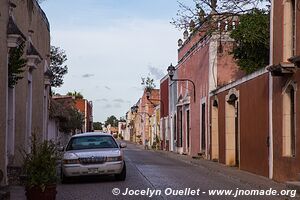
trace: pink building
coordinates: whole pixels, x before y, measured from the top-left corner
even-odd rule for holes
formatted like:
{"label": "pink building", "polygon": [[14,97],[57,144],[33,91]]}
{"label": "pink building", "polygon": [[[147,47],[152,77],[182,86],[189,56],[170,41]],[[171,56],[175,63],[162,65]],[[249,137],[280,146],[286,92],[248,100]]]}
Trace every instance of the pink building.
{"label": "pink building", "polygon": [[[172,120],[176,119],[176,126],[172,129],[174,137],[173,137],[177,152],[194,156],[202,156],[206,158],[210,158],[209,146],[210,142],[209,135],[209,122],[208,118],[209,114],[209,94],[218,87],[224,85],[237,79],[243,75],[236,65],[230,53],[233,44],[233,40],[229,37],[228,30],[224,30],[220,38],[220,34],[205,34],[201,27],[198,30],[190,34],[178,51],[178,64],[176,67],[176,79],[177,84],[176,105],[177,113]],[[175,81],[170,81],[171,86]],[[221,23],[220,27],[224,27]],[[171,102],[175,99],[170,99]]]}

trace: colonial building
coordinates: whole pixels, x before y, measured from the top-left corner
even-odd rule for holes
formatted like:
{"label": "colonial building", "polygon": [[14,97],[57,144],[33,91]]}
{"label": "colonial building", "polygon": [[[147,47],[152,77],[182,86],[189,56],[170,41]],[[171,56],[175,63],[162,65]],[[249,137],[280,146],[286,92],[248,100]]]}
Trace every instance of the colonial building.
{"label": "colonial building", "polygon": [[[2,130],[0,134],[0,154],[5,156],[0,156],[0,172],[3,176],[0,181],[0,184],[8,184],[9,181],[7,175],[11,169],[19,168],[23,162],[20,150],[29,150],[30,136],[34,133],[38,135],[41,139],[47,139],[49,90],[50,89],[48,68],[49,64],[50,46],[50,28],[46,16],[38,4],[35,0],[22,1],[10,0],[0,1],[0,28],[0,89],[1,93],[0,102],[0,129]],[[11,73],[13,67],[13,59],[27,59],[22,73],[17,75],[21,77],[17,83],[10,80],[15,74]],[[19,58],[18,55],[24,55]]]}
{"label": "colonial building", "polygon": [[297,135],[300,134],[297,124],[300,124],[299,118],[300,112],[297,102],[300,97],[297,87],[300,77],[298,69],[299,65],[300,48],[298,48],[300,43],[299,26],[300,12],[298,8],[298,2],[293,0],[272,0],[271,17],[270,65],[264,69],[258,71],[223,87],[220,87],[211,92],[210,104],[211,140],[211,152],[213,159],[230,166],[236,166],[243,170],[271,178],[277,181],[293,181],[297,180],[300,169],[299,145],[300,141]]}
{"label": "colonial building", "polygon": [[298,125],[300,124],[300,107],[297,103],[300,98],[300,93],[297,88],[300,81],[299,63],[300,59],[300,17],[299,2],[296,0],[273,0],[271,42],[271,67],[268,68],[272,75],[270,78],[270,95],[272,98],[272,102],[270,102],[270,113],[272,116],[270,120],[271,127],[270,138],[272,142],[270,154],[271,154],[270,170],[272,170],[270,174],[275,180],[296,180],[300,171],[300,140],[298,136],[300,135],[300,130]]}
{"label": "colonial building", "polygon": [[[172,118],[170,121],[176,121],[176,126],[171,123],[172,136],[175,144],[177,152],[194,156],[200,155],[206,158],[210,158],[209,146],[210,142],[209,137],[209,119],[208,121],[210,103],[209,98],[209,93],[216,88],[233,81],[243,76],[243,73],[238,69],[230,52],[233,46],[234,42],[229,36],[230,27],[233,28],[238,23],[235,21],[225,21],[219,24],[219,31],[210,34],[206,34],[206,28],[200,27],[190,34],[186,30],[184,33],[184,42],[180,39],[178,42],[179,46],[178,53],[178,63],[176,67],[176,76],[169,82],[170,88],[170,110],[174,111],[174,101],[176,101],[176,115],[171,114]],[[174,94],[174,82],[178,82],[175,86],[177,91]]]}

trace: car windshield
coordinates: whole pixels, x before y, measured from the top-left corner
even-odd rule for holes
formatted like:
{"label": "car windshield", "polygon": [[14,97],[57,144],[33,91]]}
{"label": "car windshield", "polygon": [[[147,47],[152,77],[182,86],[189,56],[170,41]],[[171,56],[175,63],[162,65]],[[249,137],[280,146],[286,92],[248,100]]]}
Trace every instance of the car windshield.
{"label": "car windshield", "polygon": [[82,136],[78,137],[75,137],[71,139],[67,146],[66,151],[74,150],[91,149],[110,148],[118,148],[118,146],[114,139],[110,136]]}

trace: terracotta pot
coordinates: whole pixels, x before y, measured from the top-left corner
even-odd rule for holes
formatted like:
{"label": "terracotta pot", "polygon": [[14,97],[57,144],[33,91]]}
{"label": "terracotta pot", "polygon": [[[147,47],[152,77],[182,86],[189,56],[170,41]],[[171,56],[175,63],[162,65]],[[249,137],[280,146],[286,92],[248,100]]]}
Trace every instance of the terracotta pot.
{"label": "terracotta pot", "polygon": [[44,193],[40,187],[34,187],[30,188],[26,187],[26,194],[27,200],[55,200],[56,198],[57,191],[56,190],[56,185],[48,185],[50,186],[46,186]]}

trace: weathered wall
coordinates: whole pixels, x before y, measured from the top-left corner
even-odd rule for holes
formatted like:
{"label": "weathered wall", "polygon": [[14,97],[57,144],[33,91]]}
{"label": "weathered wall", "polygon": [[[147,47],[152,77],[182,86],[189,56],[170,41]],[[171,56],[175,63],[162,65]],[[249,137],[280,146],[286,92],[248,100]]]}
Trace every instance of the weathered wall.
{"label": "weathered wall", "polygon": [[[48,55],[50,54],[50,32],[48,27],[47,20],[38,5],[32,1],[15,1],[17,6],[14,10],[13,13],[16,22],[19,28],[26,37],[29,38],[29,30],[32,30],[34,32],[31,37],[32,43],[43,59],[41,63],[38,64],[37,69],[33,70],[32,75],[32,132],[37,133],[42,139],[43,133],[43,123],[44,115],[43,117],[44,99],[44,73],[45,59],[49,64],[50,62]],[[24,149],[24,141],[28,141],[30,139],[26,137],[26,109],[28,94],[28,79],[27,81],[28,73],[28,67],[23,74],[24,78],[20,80],[16,88],[16,128],[15,132],[16,136],[15,151],[16,155],[15,160],[15,165],[20,165],[22,161],[20,153],[20,149]]]}
{"label": "weathered wall", "polygon": [[[300,74],[298,70],[294,75],[290,76],[277,77],[273,77],[273,121],[274,163],[274,173],[273,178],[278,181],[295,180],[299,180],[298,174],[300,171],[300,148],[298,148],[300,145],[300,140],[299,138],[300,130],[298,125],[300,124],[300,116],[299,118],[300,109],[299,102],[300,94],[299,90]],[[282,138],[283,136],[283,119],[282,115],[283,111],[283,97],[282,93],[287,82],[292,80],[297,84],[298,90],[296,90],[296,98],[295,102],[296,110],[296,150],[295,157],[284,157],[282,152],[283,142]],[[273,38],[273,64],[276,65],[283,61],[283,22],[284,18],[283,11],[284,7],[283,0],[274,0],[274,10],[273,23],[274,27]],[[300,20],[300,13],[299,9],[296,9],[296,56],[300,56],[300,39],[300,28],[299,24]]]}
{"label": "weathered wall", "polygon": [[[6,34],[7,30],[8,14],[8,1],[0,1],[0,48],[0,94],[1,92],[0,99],[0,153],[0,170],[6,174],[6,138],[6,131],[7,129],[6,124],[7,118],[6,114],[7,102],[7,81],[8,83],[7,76],[8,72],[7,63],[7,45]],[[0,185],[4,184],[7,181],[5,180],[1,182],[0,181]]]}

